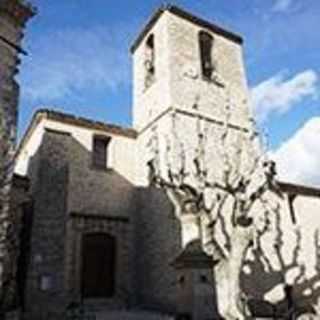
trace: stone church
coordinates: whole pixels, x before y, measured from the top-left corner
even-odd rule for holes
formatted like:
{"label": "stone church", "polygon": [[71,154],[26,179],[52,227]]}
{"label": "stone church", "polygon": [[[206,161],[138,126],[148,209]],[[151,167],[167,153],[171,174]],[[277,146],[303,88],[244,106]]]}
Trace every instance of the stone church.
{"label": "stone church", "polygon": [[[223,106],[228,102],[231,107],[229,125],[235,140],[249,131],[252,125],[252,118],[243,57],[243,39],[238,35],[175,6],[166,5],[156,11],[142,29],[131,47],[133,62],[133,125],[129,128],[78,117],[48,109],[41,109],[36,112],[17,149],[13,194],[13,212],[19,225],[20,253],[17,265],[17,302],[24,319],[63,319],[79,305],[98,319],[180,319],[207,320],[225,317],[229,292],[222,283],[227,278],[219,256],[206,241],[206,224],[201,233],[193,213],[176,216],[172,203],[163,189],[150,185],[150,145],[156,131],[164,140],[173,133],[182,139],[187,150],[194,149],[200,128],[205,128],[212,151],[207,162],[209,167],[216,168],[215,142],[224,123]],[[258,318],[284,318],[292,304],[309,315],[320,314],[320,189],[278,182],[283,195],[279,203],[280,217],[274,225],[252,251],[258,258],[243,257],[243,271],[241,285],[251,306],[251,314]],[[160,158],[166,158],[164,146],[160,146],[157,152]],[[288,283],[292,292],[288,302]],[[5,10],[0,5],[0,18]]]}

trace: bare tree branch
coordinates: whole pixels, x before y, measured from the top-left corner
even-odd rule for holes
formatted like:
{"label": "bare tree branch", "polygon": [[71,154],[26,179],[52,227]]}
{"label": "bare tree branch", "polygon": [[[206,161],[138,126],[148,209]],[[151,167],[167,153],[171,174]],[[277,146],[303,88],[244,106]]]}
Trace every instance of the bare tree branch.
{"label": "bare tree branch", "polygon": [[[196,144],[193,149],[187,149],[184,142],[177,129],[178,117],[175,111],[172,115],[172,132],[161,141],[165,146],[160,147],[160,138],[156,127],[149,142],[151,158],[148,162],[150,184],[165,190],[174,207],[176,215],[179,219],[184,213],[192,214],[206,222],[205,229],[209,238],[204,247],[210,248],[218,254],[229,271],[230,304],[228,314],[224,315],[228,320],[245,319],[244,310],[248,310],[243,301],[239,306],[239,300],[244,301],[240,286],[240,275],[246,253],[254,243],[255,235],[262,236],[269,227],[270,215],[280,213],[269,208],[265,196],[270,193],[275,194],[279,199],[283,196],[276,180],[275,164],[267,159],[266,155],[261,152],[262,148],[259,144],[259,137],[252,120],[249,129],[236,131],[231,124],[231,107],[230,94],[228,93],[223,109],[225,118],[216,142],[213,147],[217,160],[210,159],[208,142],[209,138],[209,128],[199,112],[195,118],[195,138]],[[258,232],[255,227],[256,212],[253,208],[259,203],[264,206],[263,217],[266,225]],[[198,111],[200,101],[198,97],[194,109]],[[258,241],[256,250],[260,249],[261,245]]]}

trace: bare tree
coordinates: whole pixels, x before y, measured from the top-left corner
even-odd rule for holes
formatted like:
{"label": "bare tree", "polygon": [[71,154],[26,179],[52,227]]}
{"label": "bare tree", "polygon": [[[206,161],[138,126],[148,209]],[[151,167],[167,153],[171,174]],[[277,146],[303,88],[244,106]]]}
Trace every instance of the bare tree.
{"label": "bare tree", "polygon": [[[254,243],[256,230],[255,221],[258,217],[254,208],[257,203],[265,204],[268,200],[266,196],[269,192],[274,193],[278,198],[282,195],[275,178],[275,164],[267,159],[264,152],[259,148],[259,138],[253,125],[247,130],[236,130],[230,120],[230,105],[228,102],[225,108],[225,116],[215,148],[219,154],[220,164],[212,162],[208,155],[207,143],[210,138],[208,134],[208,128],[203,128],[201,115],[197,120],[197,141],[195,149],[191,152],[185,148],[183,140],[175,128],[177,114],[173,112],[173,122],[171,136],[164,139],[166,145],[165,158],[161,153],[160,138],[156,127],[149,144],[152,156],[148,163],[150,183],[164,189],[173,204],[176,216],[180,217],[187,213],[192,214],[198,219],[199,233],[204,247],[220,257],[219,270],[223,273],[219,280],[228,293],[227,304],[227,310],[223,316],[227,319],[244,319],[248,311],[245,298],[240,285],[240,277],[244,258],[249,247]],[[238,135],[235,143],[230,143],[230,135]],[[262,218],[266,220],[267,215],[264,211]]]}

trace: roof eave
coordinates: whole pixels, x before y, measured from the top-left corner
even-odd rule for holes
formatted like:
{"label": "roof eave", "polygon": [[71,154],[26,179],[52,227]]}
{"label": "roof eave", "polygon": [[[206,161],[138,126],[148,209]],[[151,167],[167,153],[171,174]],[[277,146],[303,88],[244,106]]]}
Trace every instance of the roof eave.
{"label": "roof eave", "polygon": [[203,19],[188,12],[174,5],[163,5],[155,11],[155,12],[148,21],[146,25],[143,27],[141,32],[137,38],[133,43],[130,50],[132,54],[134,53],[137,48],[141,43],[145,37],[150,31],[161,16],[165,11],[167,11],[195,24],[196,24],[224,37],[241,45],[243,44],[243,38],[239,35],[223,28],[213,23]]}
{"label": "roof eave", "polygon": [[32,135],[35,129],[41,121],[46,119],[52,121],[61,122],[73,126],[83,127],[87,128],[91,130],[102,131],[114,135],[123,136],[132,139],[136,139],[138,134],[134,129],[128,128],[124,128],[119,126],[96,121],[75,116],[68,114],[47,109],[40,109],[35,112],[29,125],[17,149],[15,157],[17,158],[24,147]]}
{"label": "roof eave", "polygon": [[309,186],[298,184],[291,183],[280,181],[278,181],[278,183],[283,192],[285,192],[289,194],[299,195],[313,197],[319,197],[320,199],[320,188]]}

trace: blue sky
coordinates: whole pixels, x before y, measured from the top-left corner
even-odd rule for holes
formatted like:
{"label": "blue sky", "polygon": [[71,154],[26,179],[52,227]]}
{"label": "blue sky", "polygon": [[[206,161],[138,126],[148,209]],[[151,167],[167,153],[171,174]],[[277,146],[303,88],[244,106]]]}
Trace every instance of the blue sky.
{"label": "blue sky", "polygon": [[[24,46],[30,55],[23,60],[20,77],[22,89],[21,93],[19,130],[21,136],[35,110],[40,107],[49,107],[87,117],[130,126],[132,94],[130,45],[148,17],[164,1],[154,0],[143,1],[125,0],[112,1],[102,0],[31,0],[38,7],[39,13],[28,26]],[[320,126],[319,83],[320,61],[320,35],[318,30],[320,13],[320,1],[316,0],[176,0],[171,2],[241,34],[245,40],[244,50],[248,81],[250,86],[258,122],[266,129],[273,155],[280,165],[279,171],[285,178],[293,181],[320,185]],[[294,161],[296,167],[291,174],[287,174],[287,165],[293,166]],[[302,158],[296,156],[303,153]]]}

